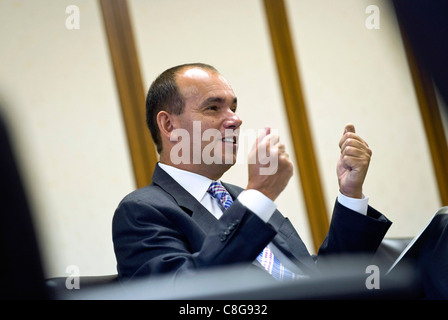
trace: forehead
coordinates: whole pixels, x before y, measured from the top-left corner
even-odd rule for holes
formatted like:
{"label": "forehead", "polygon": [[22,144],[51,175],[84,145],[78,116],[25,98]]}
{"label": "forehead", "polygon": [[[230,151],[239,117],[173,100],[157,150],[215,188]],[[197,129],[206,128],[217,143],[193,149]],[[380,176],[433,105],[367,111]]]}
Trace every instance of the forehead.
{"label": "forehead", "polygon": [[210,70],[195,67],[193,68],[189,68],[180,72],[176,77],[176,81],[180,92],[185,99],[190,99],[194,98],[199,99],[206,99],[212,96],[222,96],[222,98],[230,97],[232,100],[235,96],[233,90],[225,78],[217,72]]}

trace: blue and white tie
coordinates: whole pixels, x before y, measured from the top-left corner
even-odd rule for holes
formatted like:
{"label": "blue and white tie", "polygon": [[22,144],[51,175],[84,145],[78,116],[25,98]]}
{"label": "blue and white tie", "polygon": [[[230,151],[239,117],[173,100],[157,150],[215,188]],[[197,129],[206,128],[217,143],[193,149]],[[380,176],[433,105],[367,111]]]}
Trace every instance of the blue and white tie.
{"label": "blue and white tie", "polygon": [[[286,268],[281,263],[274,255],[267,245],[256,259],[262,265],[264,269],[276,279],[279,280],[293,279],[297,277],[294,273],[290,271]],[[226,209],[233,203],[231,196],[220,182],[212,182],[208,190],[209,193],[215,198],[219,200],[223,208]]]}
{"label": "blue and white tie", "polygon": [[221,183],[215,181],[210,184],[208,191],[212,196],[220,201],[220,203],[224,209],[227,209],[233,202],[233,201],[230,195]]}

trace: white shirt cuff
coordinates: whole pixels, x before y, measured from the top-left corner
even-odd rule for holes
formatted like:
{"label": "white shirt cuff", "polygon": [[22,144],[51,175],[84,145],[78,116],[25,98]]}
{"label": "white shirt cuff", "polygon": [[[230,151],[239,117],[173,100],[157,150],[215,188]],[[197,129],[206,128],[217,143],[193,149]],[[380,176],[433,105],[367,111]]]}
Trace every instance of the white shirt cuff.
{"label": "white shirt cuff", "polygon": [[338,194],[338,202],[342,205],[352,210],[364,215],[367,215],[368,206],[368,202],[369,198],[364,196],[364,193],[362,199],[351,198],[344,195],[339,191]]}
{"label": "white shirt cuff", "polygon": [[266,223],[268,222],[274,212],[277,208],[276,204],[262,193],[257,190],[249,189],[250,190],[245,190],[238,195],[238,200],[246,207],[253,212]]}

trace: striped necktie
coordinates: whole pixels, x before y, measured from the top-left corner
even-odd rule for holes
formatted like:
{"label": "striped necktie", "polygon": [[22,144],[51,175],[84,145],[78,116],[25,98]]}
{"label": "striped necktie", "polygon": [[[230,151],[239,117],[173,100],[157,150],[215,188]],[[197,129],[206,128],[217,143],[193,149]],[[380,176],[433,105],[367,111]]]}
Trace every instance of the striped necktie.
{"label": "striped necktie", "polygon": [[[298,278],[298,276],[283,266],[280,262],[274,255],[267,245],[259,255],[258,254],[257,260],[263,267],[266,271],[272,275],[275,279],[280,280],[293,279]],[[224,210],[228,208],[233,202],[233,201],[230,195],[221,183],[216,181],[211,183],[208,191],[214,198],[218,199]]]}
{"label": "striped necktie", "polygon": [[230,195],[224,187],[220,182],[215,181],[210,184],[208,191],[214,198],[218,199],[221,205],[224,209],[227,209],[233,202],[233,201]]}

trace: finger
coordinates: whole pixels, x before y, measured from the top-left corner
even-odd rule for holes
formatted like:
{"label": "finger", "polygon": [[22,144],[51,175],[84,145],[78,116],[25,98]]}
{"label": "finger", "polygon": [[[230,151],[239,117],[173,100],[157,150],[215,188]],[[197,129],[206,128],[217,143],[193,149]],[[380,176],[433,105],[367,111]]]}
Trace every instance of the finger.
{"label": "finger", "polygon": [[348,137],[343,143],[340,147],[341,148],[341,152],[343,152],[348,148],[358,149],[362,151],[364,151],[368,153],[371,152],[371,151],[367,143],[358,136],[353,136],[355,137]]}
{"label": "finger", "polygon": [[283,143],[279,143],[277,147],[278,147],[279,152],[283,153],[286,152],[286,148],[284,144]]}
{"label": "finger", "polygon": [[261,141],[267,136],[270,134],[271,130],[272,129],[268,126],[266,126],[262,132],[261,132],[257,138],[256,144],[257,144]]}
{"label": "finger", "polygon": [[344,156],[341,156],[341,163],[344,168],[350,170],[364,170],[369,167],[368,166],[370,162],[370,157],[366,156],[367,157],[358,157],[346,155],[342,155]]}
{"label": "finger", "polygon": [[344,128],[343,134],[339,142],[339,147],[342,148],[342,146],[346,140],[347,139],[354,134],[356,134],[354,125],[350,123],[348,124],[346,124]]}
{"label": "finger", "polygon": [[272,129],[268,126],[266,126],[262,132],[257,136],[253,145],[252,146],[252,150],[256,150],[258,146],[263,140],[264,139],[270,134],[271,130]]}
{"label": "finger", "polygon": [[271,133],[271,129],[270,126],[266,126],[265,129],[266,135],[270,134]]}
{"label": "finger", "polygon": [[270,131],[270,133],[263,137],[262,140],[259,141],[259,145],[262,144],[264,144],[270,147],[276,146],[276,145],[280,143],[280,138],[278,134],[272,133]]}
{"label": "finger", "polygon": [[360,136],[353,132],[347,131],[341,138],[339,142],[339,146],[341,149],[342,150],[344,146],[344,145],[354,143],[359,142],[363,145],[368,148],[369,146],[366,141],[361,138]]}
{"label": "finger", "polygon": [[370,158],[372,153],[371,153],[370,149],[364,150],[366,149],[360,149],[352,147],[348,147],[341,153],[342,157],[346,156],[354,158],[363,159]]}

